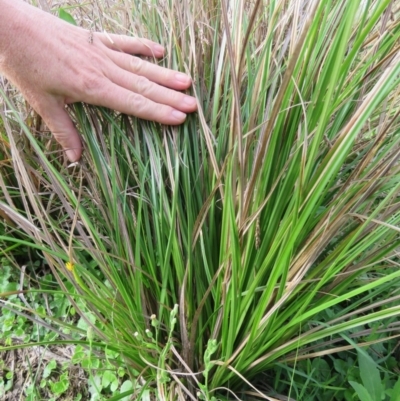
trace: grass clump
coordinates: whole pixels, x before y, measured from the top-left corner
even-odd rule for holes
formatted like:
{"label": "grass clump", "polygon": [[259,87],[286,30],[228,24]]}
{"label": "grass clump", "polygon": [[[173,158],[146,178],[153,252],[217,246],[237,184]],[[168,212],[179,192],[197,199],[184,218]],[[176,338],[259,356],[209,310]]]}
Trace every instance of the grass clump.
{"label": "grass clump", "polygon": [[[18,191],[4,184],[1,205],[15,225],[15,236],[3,235],[0,240],[29,246],[43,253],[52,272],[78,312],[77,300],[84,301],[94,318],[81,311],[89,327],[87,342],[97,351],[106,349],[118,353],[141,385],[135,397],[152,387],[160,399],[205,399],[250,395],[267,399],[277,385],[272,378],[261,386],[258,377],[283,363],[292,364],[352,348],[366,346],[398,335],[400,273],[398,269],[400,172],[399,167],[399,8],[393,0],[294,1],[209,2],[141,2],[134,5],[131,30],[164,43],[169,52],[162,64],[192,74],[200,112],[190,117],[182,127],[167,127],[114,114],[108,110],[78,105],[71,111],[85,139],[85,156],[81,163],[68,167],[50,144],[32,134],[16,112],[5,124]],[[17,145],[21,127],[28,140],[24,149]],[[8,109],[14,109],[11,99],[3,93]],[[75,285],[73,290],[66,291],[65,278]],[[53,319],[55,327],[63,323]]]}

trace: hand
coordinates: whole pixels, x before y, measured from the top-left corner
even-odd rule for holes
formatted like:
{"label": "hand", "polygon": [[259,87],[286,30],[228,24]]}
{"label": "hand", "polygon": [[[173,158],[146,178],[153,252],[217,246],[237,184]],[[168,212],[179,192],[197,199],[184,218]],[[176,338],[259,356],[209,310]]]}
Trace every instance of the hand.
{"label": "hand", "polygon": [[93,33],[65,22],[47,13],[21,2],[17,2],[18,11],[14,16],[8,32],[15,32],[11,45],[5,46],[0,26],[0,69],[19,89],[30,104],[42,118],[64,150],[70,162],[81,158],[82,146],[79,134],[65,109],[65,105],[80,101],[95,105],[102,106],[145,119],[152,120],[165,124],[176,125],[184,121],[187,113],[195,111],[197,107],[195,98],[179,92],[191,86],[191,80],[187,75],[158,66],[133,55],[140,55],[152,57],[162,57],[165,51],[161,46],[149,40],[102,33]]}

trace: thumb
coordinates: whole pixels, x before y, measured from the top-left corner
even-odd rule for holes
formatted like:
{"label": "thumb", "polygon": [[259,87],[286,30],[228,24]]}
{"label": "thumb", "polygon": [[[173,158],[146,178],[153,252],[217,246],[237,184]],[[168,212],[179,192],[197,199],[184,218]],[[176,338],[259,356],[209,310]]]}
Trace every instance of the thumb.
{"label": "thumb", "polygon": [[37,105],[38,111],[44,121],[54,136],[56,140],[62,147],[65,152],[68,159],[72,162],[74,162],[80,159],[82,152],[82,145],[80,137],[62,102],[55,98],[47,98]]}

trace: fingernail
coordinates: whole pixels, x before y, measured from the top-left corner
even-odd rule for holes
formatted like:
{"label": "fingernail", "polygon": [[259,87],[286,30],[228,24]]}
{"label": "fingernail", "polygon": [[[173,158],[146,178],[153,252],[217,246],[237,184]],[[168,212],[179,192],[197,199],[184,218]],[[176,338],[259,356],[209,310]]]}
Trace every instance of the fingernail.
{"label": "fingernail", "polygon": [[181,112],[177,110],[173,110],[172,113],[171,113],[174,118],[175,119],[179,121],[183,121],[186,117],[186,114]]}
{"label": "fingernail", "polygon": [[183,83],[187,84],[191,82],[190,77],[189,77],[185,74],[181,73],[177,73],[176,75],[175,73],[175,79],[180,82]]}
{"label": "fingernail", "polygon": [[78,156],[76,152],[72,149],[68,149],[70,150],[66,150],[66,155],[69,160],[69,161],[74,162],[78,160]]}
{"label": "fingernail", "polygon": [[192,107],[196,105],[197,103],[196,99],[190,96],[185,96],[183,100],[186,105]]}
{"label": "fingernail", "polygon": [[160,45],[155,45],[154,48],[155,53],[162,55],[164,52],[164,47]]}

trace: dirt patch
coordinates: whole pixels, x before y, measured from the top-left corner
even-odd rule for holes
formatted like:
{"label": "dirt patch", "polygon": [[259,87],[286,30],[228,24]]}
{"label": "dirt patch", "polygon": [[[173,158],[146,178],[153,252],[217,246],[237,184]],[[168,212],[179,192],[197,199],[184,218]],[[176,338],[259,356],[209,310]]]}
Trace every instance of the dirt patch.
{"label": "dirt patch", "polygon": [[[65,346],[55,346],[49,347],[37,346],[7,351],[0,351],[0,377],[4,382],[5,393],[0,387],[0,397],[2,401],[7,401],[26,400],[28,391],[33,388],[37,399],[50,400],[52,397],[58,400],[72,400],[81,393],[81,400],[88,400],[90,396],[87,391],[87,377],[83,369],[71,363],[71,359],[74,352],[74,346],[67,345]],[[60,379],[61,375],[67,373],[69,383],[67,390],[57,397],[51,390],[51,383],[57,383]],[[46,381],[40,386],[43,376],[44,370],[50,361],[56,361],[56,367],[46,379]]]}

